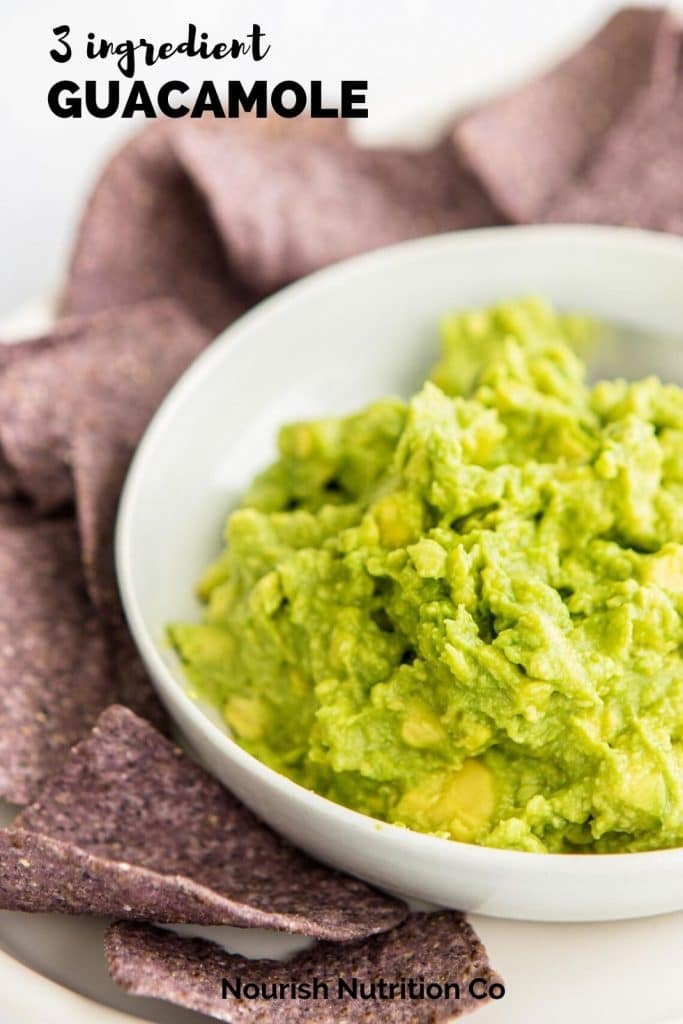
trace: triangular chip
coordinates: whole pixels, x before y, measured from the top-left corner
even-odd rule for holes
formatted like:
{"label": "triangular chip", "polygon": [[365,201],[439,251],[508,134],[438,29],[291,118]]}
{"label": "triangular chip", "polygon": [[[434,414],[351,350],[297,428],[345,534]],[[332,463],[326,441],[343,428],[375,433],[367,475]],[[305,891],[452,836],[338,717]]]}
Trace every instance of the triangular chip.
{"label": "triangular chip", "polygon": [[273,833],[213,778],[147,724],[122,706],[105,711],[91,736],[75,748],[61,771],[47,783],[37,802],[23,812],[11,829],[0,834],[0,906],[6,909],[108,914],[142,920],[263,927],[346,941],[389,929],[406,916],[406,906],[351,878],[317,864]]}
{"label": "triangular chip", "polygon": [[105,169],[90,198],[79,231],[61,310],[64,315],[89,313],[171,295],[214,334],[247,308],[248,302],[231,279],[221,246],[203,201],[176,158],[168,142],[177,125],[170,120],[161,120],[137,135],[116,154]]}
{"label": "triangular chip", "polygon": [[262,294],[328,264],[377,247],[421,235],[494,223],[499,217],[477,182],[462,168],[448,138],[424,150],[358,147],[345,139],[288,131],[279,135],[226,129],[224,124],[186,122],[173,137],[173,144],[184,167],[204,194],[234,271],[253,289]]}
{"label": "triangular chip", "polygon": [[683,235],[683,74],[677,90],[665,103],[654,102],[647,96],[608,134],[602,150],[587,174],[561,195],[548,209],[544,219],[553,222],[592,222],[641,227]]}
{"label": "triangular chip", "polygon": [[126,310],[70,319],[59,324],[52,335],[28,357],[15,359],[0,375],[0,443],[6,460],[16,474],[22,488],[34,500],[40,511],[51,511],[73,498],[72,442],[78,423],[107,424],[115,418],[117,439],[125,422],[124,442],[132,449],[165,393],[210,338],[209,333],[171,299],[137,305]]}
{"label": "triangular chip", "polygon": [[390,1024],[432,1024],[453,1020],[487,1002],[492,985],[495,998],[503,994],[502,984],[491,968],[483,945],[461,914],[447,911],[433,914],[415,914],[389,932],[355,943],[321,943],[287,961],[253,960],[230,954],[216,944],[202,939],[186,938],[145,924],[117,923],[110,928],[105,943],[109,970],[115,981],[131,994],[162,999],[233,1024],[255,1024],[267,1021],[285,1024],[314,1020],[317,1024],[365,1024],[369,1021]]}
{"label": "triangular chip", "polygon": [[[14,343],[0,342],[0,375],[16,362],[27,358],[52,346],[53,342],[51,336]],[[20,495],[21,490],[18,476],[8,461],[0,445],[0,503],[11,501]],[[4,512],[0,507],[0,521],[7,521]]]}
{"label": "triangular chip", "polygon": [[104,631],[89,601],[83,583],[77,532],[73,521],[60,520],[23,524],[17,506],[9,506],[19,518],[11,525],[0,525],[0,796],[18,804],[31,800],[44,780],[62,763],[70,747],[87,733],[101,711],[118,697]]}
{"label": "triangular chip", "polygon": [[673,15],[660,9],[630,8],[617,13],[596,36],[545,75],[467,115],[454,130],[457,149],[503,213],[514,221],[532,221],[541,216],[553,198],[560,194],[591,161],[607,131],[645,90],[656,96],[669,90],[674,75],[678,30]]}

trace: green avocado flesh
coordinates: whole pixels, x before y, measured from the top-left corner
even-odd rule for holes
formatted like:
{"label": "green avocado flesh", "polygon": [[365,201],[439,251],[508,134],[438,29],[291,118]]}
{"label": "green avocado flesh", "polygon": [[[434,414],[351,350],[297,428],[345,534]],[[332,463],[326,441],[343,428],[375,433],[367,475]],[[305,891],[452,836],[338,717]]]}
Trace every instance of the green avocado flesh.
{"label": "green avocado flesh", "polygon": [[173,625],[169,632],[195,694],[219,708],[238,743],[265,763],[303,785],[355,810],[414,830],[488,846],[538,852],[619,852],[671,847],[683,842],[683,390],[651,378],[632,384],[618,379],[587,387],[580,353],[593,328],[581,317],[560,315],[537,299],[448,316],[442,325],[443,354],[430,379],[409,402],[386,398],[351,416],[285,426],[279,434],[279,459],[256,479],[225,527],[225,549],[198,584],[205,611],[202,623]]}

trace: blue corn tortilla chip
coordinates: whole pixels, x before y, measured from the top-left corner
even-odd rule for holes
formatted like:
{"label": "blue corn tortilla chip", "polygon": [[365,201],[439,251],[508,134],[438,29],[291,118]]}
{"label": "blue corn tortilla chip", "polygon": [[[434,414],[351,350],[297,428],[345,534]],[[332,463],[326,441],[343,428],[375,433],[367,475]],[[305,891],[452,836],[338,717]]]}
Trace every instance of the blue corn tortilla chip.
{"label": "blue corn tortilla chip", "polygon": [[76,392],[75,383],[85,376],[80,369],[86,358],[86,352],[79,343],[82,333],[81,325],[73,320],[59,325],[51,335],[3,348],[0,364],[0,449],[4,463],[12,474],[16,491],[32,498],[40,512],[49,512],[62,507],[73,495],[68,453],[70,426],[83,395],[84,386]]}
{"label": "blue corn tortilla chip", "polygon": [[[14,364],[52,347],[54,341],[52,337],[46,337],[26,341],[19,343],[0,343],[0,376]],[[0,443],[0,522],[7,521],[8,511],[2,507],[6,502],[10,502],[21,496],[21,490],[19,477],[7,459]]]}
{"label": "blue corn tortilla chip", "polygon": [[185,170],[205,196],[235,274],[260,295],[327,264],[384,245],[422,235],[495,223],[500,218],[482,189],[459,162],[448,138],[427,149],[361,148],[344,138],[288,131],[279,133],[236,130],[219,123],[185,122],[173,135],[173,146]]}
{"label": "blue corn tortilla chip", "polygon": [[113,158],[101,177],[84,215],[62,304],[64,315],[121,307],[153,297],[172,295],[201,322],[216,332],[269,291],[327,263],[388,243],[435,232],[495,223],[500,218],[484,191],[459,160],[448,138],[425,150],[358,147],[347,138],[341,124],[301,120],[283,125],[275,119],[205,120],[160,122],[140,133]]}
{"label": "blue corn tortilla chip", "polygon": [[[104,621],[110,650],[110,680],[107,699],[98,702],[97,713],[113,701],[122,701],[165,729],[167,722],[123,623],[114,569],[113,534],[119,496],[132,453],[147,423],[169,387],[206,344],[209,334],[172,301],[164,300],[137,305],[126,312],[105,313],[69,321],[59,326],[47,342],[30,344],[27,356],[13,360],[5,376],[0,376],[0,436],[21,489],[32,497],[38,512],[49,511],[75,496],[85,584]],[[70,744],[84,735],[84,729],[69,732]]]}
{"label": "blue corn tortilla chip", "polygon": [[172,725],[156,694],[121,611],[117,614],[107,618],[106,629],[112,660],[112,670],[116,683],[116,702],[130,709],[153,725],[165,735],[172,734]]}
{"label": "blue corn tortilla chip", "polygon": [[662,9],[630,8],[617,13],[593,39],[543,76],[517,90],[478,109],[461,120],[455,130],[455,142],[458,152],[505,216],[515,221],[530,222],[539,218],[552,202],[595,157],[607,132],[645,92],[653,97],[668,93],[674,75],[679,31],[673,15]]}
{"label": "blue corn tortilla chip", "polygon": [[203,201],[176,158],[169,141],[176,127],[173,121],[160,121],[134,137],[116,154],[105,169],[87,205],[78,234],[61,307],[62,315],[86,314],[172,295],[212,333],[216,333],[245,309],[249,303],[239,287],[232,282],[223,250]]}
{"label": "blue corn tortilla chip", "polygon": [[[20,489],[18,479],[14,471],[6,459],[1,450],[0,452],[0,505],[11,502],[16,498],[20,496]],[[0,510],[0,516],[3,514]]]}
{"label": "blue corn tortilla chip", "polygon": [[85,736],[101,711],[119,696],[111,670],[107,639],[84,589],[77,531],[72,520],[59,520],[29,523],[16,506],[11,506],[16,520],[0,524],[0,795],[13,803],[25,803],[33,797],[46,778],[61,765],[73,743]]}
{"label": "blue corn tortilla chip", "polygon": [[35,803],[23,811],[11,828],[0,832],[0,906],[4,909],[114,915],[140,920],[263,927],[329,939],[350,940],[392,928],[408,914],[405,905],[370,888],[363,883],[319,865],[274,834],[220,784],[141,719],[123,707],[111,707],[100,718],[91,736],[74,749],[61,770],[48,781]]}
{"label": "blue corn tortilla chip", "polygon": [[[33,525],[37,520],[35,511],[31,505],[19,497],[11,497],[4,498],[0,497],[0,527],[11,526],[24,526]],[[0,463],[0,492],[2,483],[2,467]]]}
{"label": "blue corn tortilla chip", "polygon": [[[461,914],[448,911],[432,914],[415,914],[392,930],[362,941],[346,944],[323,942],[287,961],[251,960],[228,953],[217,944],[201,939],[185,938],[152,926],[122,922],[114,924],[106,935],[105,948],[109,970],[114,980],[131,994],[162,999],[233,1024],[314,1021],[318,1024],[376,1022],[390,1024],[432,1024],[453,1020],[485,1004],[488,998],[477,998],[500,980],[490,967],[484,946]],[[444,988],[450,984],[446,998],[380,998],[379,982],[399,984],[411,980]],[[239,999],[227,989],[223,999],[223,979],[232,985],[253,986],[268,995]],[[291,983],[309,985],[318,978],[318,999],[309,1000],[293,997]],[[359,993],[361,983],[371,995],[374,982],[376,998],[353,998],[349,991]],[[283,991],[281,998],[267,998],[269,993]],[[339,994],[340,978],[345,985]]]}
{"label": "blue corn tortilla chip", "polygon": [[116,418],[116,434],[132,448],[169,387],[209,340],[209,333],[171,299],[137,305],[125,311],[104,313],[60,322],[49,339],[41,339],[27,357],[14,359],[0,374],[0,446],[21,487],[43,513],[61,507],[74,497],[72,442],[76,429]]}
{"label": "blue corn tortilla chip", "polygon": [[114,564],[114,532],[120,494],[135,446],[127,440],[125,412],[118,423],[116,413],[102,408],[103,421],[99,422],[94,419],[88,424],[79,423],[74,430],[71,442],[71,452],[76,500],[76,509],[86,584],[92,600],[108,622],[117,623],[122,617]]}
{"label": "blue corn tortilla chip", "polygon": [[609,132],[600,153],[588,171],[550,205],[543,218],[550,222],[590,222],[632,226],[683,234],[683,73],[675,90],[664,102],[646,96]]}

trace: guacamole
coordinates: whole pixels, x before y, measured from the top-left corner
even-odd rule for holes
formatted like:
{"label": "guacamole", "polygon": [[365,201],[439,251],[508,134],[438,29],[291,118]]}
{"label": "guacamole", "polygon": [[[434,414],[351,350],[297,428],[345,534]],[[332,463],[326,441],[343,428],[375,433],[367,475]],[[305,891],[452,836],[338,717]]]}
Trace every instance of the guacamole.
{"label": "guacamole", "polygon": [[256,757],[305,786],[363,813],[419,831],[477,844],[537,852],[613,852],[683,845],[683,390],[651,378],[634,383],[613,379],[588,388],[580,352],[590,327],[580,318],[560,315],[536,299],[447,316],[443,325],[443,356],[429,380],[409,402],[388,397],[349,417],[288,425],[279,434],[279,459],[256,480],[226,525],[226,548],[198,585],[206,610],[202,623],[174,625],[169,632],[195,692],[220,708],[237,741]]}

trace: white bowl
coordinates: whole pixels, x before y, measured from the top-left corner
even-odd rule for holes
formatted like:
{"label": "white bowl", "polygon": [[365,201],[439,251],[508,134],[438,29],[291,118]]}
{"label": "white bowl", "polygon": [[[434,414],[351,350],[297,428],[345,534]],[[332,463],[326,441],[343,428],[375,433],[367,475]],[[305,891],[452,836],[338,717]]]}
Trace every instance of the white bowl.
{"label": "white bowl", "polygon": [[552,921],[610,920],[683,909],[683,850],[611,855],[543,855],[483,848],[416,833],[377,821],[330,802],[274,772],[237,746],[213,714],[187,697],[182,670],[163,638],[167,622],[200,616],[192,588],[202,568],[220,549],[221,529],[228,510],[254,474],[274,456],[275,429],[289,418],[349,411],[380,395],[413,392],[437,354],[436,322],[444,311],[531,293],[541,294],[559,305],[660,333],[683,333],[683,241],[637,231],[591,227],[497,228],[428,238],[369,254],[322,271],[268,299],[223,333],[185,374],[159,409],[135,457],[122,498],[117,531],[117,569],[126,614],[143,659],[171,716],[206,766],[274,828],[319,859],[404,896],[495,916]]}

